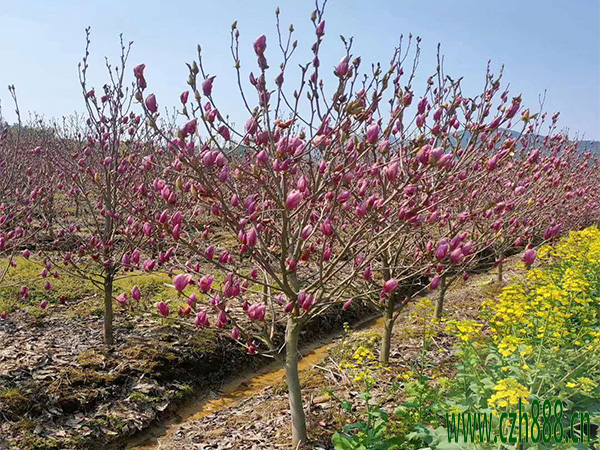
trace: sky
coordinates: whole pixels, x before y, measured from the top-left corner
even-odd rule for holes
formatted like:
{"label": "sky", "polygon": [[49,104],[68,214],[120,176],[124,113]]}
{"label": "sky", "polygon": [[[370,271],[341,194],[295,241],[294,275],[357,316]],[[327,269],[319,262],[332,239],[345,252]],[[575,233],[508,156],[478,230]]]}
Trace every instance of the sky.
{"label": "sky", "polygon": [[[84,53],[86,26],[92,27],[90,79],[98,90],[106,80],[104,57],[115,63],[119,55],[119,34],[123,33],[125,40],[134,42],[129,63],[130,71],[138,63],[145,63],[149,91],[156,93],[160,108],[176,106],[180,92],[186,88],[187,70],[185,63],[194,60],[198,43],[202,46],[205,68],[216,77],[213,93],[221,112],[238,122],[246,119],[241,107],[229,46],[231,23],[237,19],[240,31],[242,71],[256,70],[256,61],[252,53],[252,41],[263,33],[267,35],[267,57],[273,68],[278,60],[275,45],[275,7],[280,6],[282,27],[293,24],[299,45],[296,64],[308,61],[314,37],[310,16],[314,1],[180,0],[104,0],[100,1],[52,0],[0,0],[0,98],[3,116],[11,122],[16,118],[7,85],[16,85],[21,113],[36,112],[50,119],[85,110],[78,78],[78,64]],[[504,82],[510,84],[511,95],[523,94],[523,103],[537,110],[540,96],[546,91],[545,109],[550,112],[561,111],[559,124],[587,139],[600,140],[600,0],[506,0],[498,1],[466,0],[329,0],[326,7],[326,36],[321,58],[322,67],[334,67],[344,52],[339,36],[354,37],[353,54],[362,56],[363,64],[380,61],[387,64],[402,33],[422,37],[422,54],[416,85],[417,94],[435,68],[436,46],[441,43],[446,73],[454,78],[464,77],[463,88],[466,95],[475,95],[482,90],[488,59],[496,71],[504,64]]]}

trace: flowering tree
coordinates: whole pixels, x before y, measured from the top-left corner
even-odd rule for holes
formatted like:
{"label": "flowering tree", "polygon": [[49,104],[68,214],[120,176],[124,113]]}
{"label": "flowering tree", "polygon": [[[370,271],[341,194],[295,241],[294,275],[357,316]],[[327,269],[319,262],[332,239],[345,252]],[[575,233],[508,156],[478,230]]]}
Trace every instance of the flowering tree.
{"label": "flowering tree", "polygon": [[[331,96],[326,98],[319,53],[326,32],[321,7],[312,16],[314,27],[313,61],[301,66],[300,84],[291,95],[283,88],[286,70],[297,45],[292,40],[293,27],[285,38],[280,31],[278,40],[283,59],[273,87],[268,81],[267,38],[261,35],[254,42],[259,74],[250,73],[250,81],[259,103],[250,108],[250,96],[241,89],[242,101],[250,115],[243,130],[235,130],[217,109],[212,95],[219,79],[205,73],[200,52],[198,60],[190,65],[189,90],[181,94],[182,114],[188,119],[175,139],[157,125],[158,103],[154,94],[144,95],[147,87],[143,64],[134,68],[138,86],[138,99],[174,158],[161,177],[146,181],[165,206],[165,211],[151,219],[178,245],[174,253],[187,255],[181,262],[188,273],[176,275],[173,286],[182,293],[189,283],[197,283],[205,298],[192,297],[184,316],[194,311],[196,326],[207,326],[213,319],[220,328],[231,327],[232,337],[245,345],[250,353],[279,354],[273,331],[281,324],[285,324],[285,364],[292,419],[292,443],[306,442],[306,429],[298,372],[298,340],[305,324],[337,304],[347,307],[358,294],[353,281],[364,276],[365,265],[382,250],[381,242],[374,238],[374,217],[386,215],[387,206],[403,193],[403,183],[397,182],[386,191],[375,191],[370,179],[377,173],[392,181],[398,172],[398,163],[380,159],[382,130],[378,110],[385,92],[399,84],[390,80],[401,75],[402,51],[396,50],[389,72],[375,67],[370,75],[359,75],[360,58],[352,59],[351,42],[342,38],[346,52],[332,72],[337,79]],[[241,71],[238,48],[239,32],[235,23],[232,29],[232,52],[239,79]],[[169,314],[168,305],[158,304],[160,314]],[[219,287],[212,283],[222,273],[225,277]]]}
{"label": "flowering tree", "polygon": [[[429,288],[434,289],[440,286],[439,315],[441,311],[449,272],[454,277],[479,260],[478,256],[488,245],[475,245],[473,229],[468,223],[480,206],[474,193],[500,159],[507,158],[510,145],[499,148],[498,144],[506,133],[498,128],[515,115],[521,102],[518,98],[506,106],[507,95],[503,95],[498,115],[487,123],[487,119],[500,85],[500,76],[494,77],[488,70],[484,92],[479,96],[470,99],[463,96],[460,82],[445,76],[441,57],[436,73],[429,78],[425,92],[413,110],[409,109],[413,96],[410,84],[412,80],[419,52],[418,48],[404,96],[397,96],[391,102],[390,121],[383,134],[379,149],[378,161],[380,165],[373,168],[371,182],[383,198],[393,191],[399,194],[386,204],[384,211],[373,224],[373,234],[381,247],[367,263],[364,277],[368,287],[359,288],[384,314],[384,322],[380,360],[384,363],[388,362],[393,324],[401,312],[396,308],[422,292],[424,275],[433,274]],[[485,237],[479,232],[477,239],[481,240]],[[368,297],[369,291],[378,295]],[[396,92],[404,92],[397,85]]]}
{"label": "flowering tree", "polygon": [[[104,312],[104,342],[113,345],[113,283],[118,276],[141,266],[140,258],[154,246],[155,237],[151,226],[132,219],[137,208],[152,208],[150,204],[139,201],[140,197],[136,191],[140,162],[153,149],[144,142],[144,129],[139,116],[130,111],[134,90],[127,86],[124,72],[130,48],[121,42],[120,64],[114,67],[107,63],[110,82],[104,85],[99,99],[94,89],[89,87],[87,81],[89,46],[89,28],[87,32],[86,54],[80,67],[80,79],[88,114],[85,129],[62,130],[63,134],[56,137],[53,146],[37,148],[36,153],[43,161],[50,161],[54,171],[54,188],[60,198],[61,206],[53,221],[44,221],[43,225],[54,239],[51,247],[42,252],[48,269],[55,268],[91,282],[103,292]],[[139,290],[134,288],[132,298],[139,301]],[[123,305],[129,298],[121,296],[117,300]]]}
{"label": "flowering tree", "polygon": [[[14,101],[17,120],[17,124],[11,128],[3,119],[0,112],[0,255],[7,257],[6,265],[0,269],[0,283],[4,279],[9,269],[17,264],[14,257],[17,252],[23,249],[25,244],[32,239],[36,231],[33,225],[33,219],[44,193],[40,186],[39,170],[32,162],[31,153],[26,150],[28,141],[24,135],[16,93],[14,86],[9,86],[9,90]],[[5,319],[7,314],[5,311],[0,311],[0,318]]]}

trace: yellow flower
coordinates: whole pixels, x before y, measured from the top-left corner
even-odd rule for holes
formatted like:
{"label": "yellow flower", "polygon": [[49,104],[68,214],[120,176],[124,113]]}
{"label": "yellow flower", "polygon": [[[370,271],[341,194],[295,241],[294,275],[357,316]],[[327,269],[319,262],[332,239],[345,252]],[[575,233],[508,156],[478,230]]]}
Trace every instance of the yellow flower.
{"label": "yellow flower", "polygon": [[523,404],[528,404],[527,398],[532,394],[526,387],[522,385],[514,378],[504,378],[495,385],[493,389],[496,393],[492,395],[488,401],[488,406],[495,408],[503,408],[518,405],[520,398]]}

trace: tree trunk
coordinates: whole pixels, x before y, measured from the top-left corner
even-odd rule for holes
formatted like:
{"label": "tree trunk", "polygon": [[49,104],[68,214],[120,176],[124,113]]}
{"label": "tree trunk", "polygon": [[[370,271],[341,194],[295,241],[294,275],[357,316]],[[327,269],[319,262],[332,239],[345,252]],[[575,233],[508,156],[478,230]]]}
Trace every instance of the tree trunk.
{"label": "tree trunk", "polygon": [[104,281],[104,343],[107,345],[113,345],[114,341],[113,336],[113,311],[112,307],[113,287],[113,273],[108,273]]}
{"label": "tree trunk", "polygon": [[301,327],[295,318],[290,317],[287,324],[285,341],[286,345],[286,357],[285,366],[286,378],[292,423],[292,444],[294,448],[307,441],[306,419],[303,407],[303,402],[298,369],[298,345]]}
{"label": "tree trunk", "polygon": [[499,261],[497,265],[497,283],[501,285],[503,282],[503,258],[501,254]]}
{"label": "tree trunk", "polygon": [[383,321],[382,339],[380,351],[380,363],[384,365],[388,365],[390,355],[392,333],[394,324],[395,296],[393,293],[386,303],[386,307],[384,312]]}
{"label": "tree trunk", "polygon": [[439,295],[436,302],[435,307],[435,313],[434,318],[437,320],[441,319],[443,311],[444,302],[446,289],[446,275],[443,275],[441,278]]}

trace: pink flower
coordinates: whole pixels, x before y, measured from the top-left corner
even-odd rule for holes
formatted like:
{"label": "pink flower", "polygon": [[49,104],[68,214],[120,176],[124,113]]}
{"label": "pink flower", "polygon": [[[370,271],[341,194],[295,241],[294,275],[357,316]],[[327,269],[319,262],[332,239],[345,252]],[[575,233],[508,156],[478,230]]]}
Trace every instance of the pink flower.
{"label": "pink flower", "polygon": [[157,112],[158,108],[156,97],[153,93],[146,98],[145,103],[148,110],[152,113],[153,113]]}
{"label": "pink flower", "polygon": [[430,290],[435,290],[439,285],[441,281],[441,277],[439,276],[435,276],[431,281],[429,287]]}
{"label": "pink flower", "polygon": [[325,22],[323,19],[317,26],[315,31],[317,36],[323,36],[324,34],[325,26]]}
{"label": "pink flower", "polygon": [[441,260],[445,259],[448,254],[449,250],[449,246],[445,243],[442,243],[436,250],[436,255],[435,253],[436,259],[439,261],[443,261]]}
{"label": "pink flower", "polygon": [[426,97],[423,97],[418,103],[417,108],[418,114],[423,114],[428,104]]}
{"label": "pink flower", "polygon": [[256,158],[258,163],[265,164],[268,162],[268,156],[266,151],[265,150],[261,150],[257,155]]}
{"label": "pink flower", "polygon": [[251,320],[264,321],[265,316],[266,312],[266,308],[264,304],[255,304],[251,306],[250,306],[247,311],[248,316]]}
{"label": "pink flower", "polygon": [[7,312],[6,311],[2,311],[1,313],[0,311],[0,319],[2,320],[6,320],[8,316]]}
{"label": "pink flower", "polygon": [[343,304],[342,309],[345,310],[349,309],[352,305],[353,301],[353,299],[349,299]]}
{"label": "pink flower", "polygon": [[146,236],[150,236],[152,233],[152,227],[151,223],[147,222],[146,222],[143,227],[143,231]]}
{"label": "pink flower", "polygon": [[188,100],[189,95],[189,91],[183,91],[180,96],[180,100],[182,104],[186,104]]}
{"label": "pink flower", "polygon": [[140,260],[140,251],[137,249],[136,249],[132,252],[131,257],[131,261],[135,264],[139,264]]}
{"label": "pink flower", "polygon": [[187,304],[191,307],[195,307],[198,300],[198,298],[196,294],[194,293],[192,293],[187,300]]}
{"label": "pink flower", "polygon": [[181,236],[181,226],[180,224],[176,224],[173,228],[172,233],[173,237],[175,240],[179,240]]}
{"label": "pink flower", "polygon": [[145,68],[145,64],[140,64],[136,66],[135,66],[133,70],[135,78],[143,77],[143,73]]}
{"label": "pink flower", "polygon": [[230,132],[228,127],[225,125],[221,125],[218,130],[218,133],[227,141],[229,141],[231,138]]}
{"label": "pink flower", "polygon": [[139,301],[141,298],[141,292],[138,286],[134,286],[131,291],[131,295],[134,300]]}
{"label": "pink flower", "polygon": [[226,313],[222,310],[220,310],[218,316],[217,327],[220,328],[227,324],[228,320]]}
{"label": "pink flower", "polygon": [[157,309],[160,315],[164,316],[162,317],[167,317],[169,314],[169,306],[163,301],[162,301],[157,304]]}
{"label": "pink flower", "polygon": [[311,225],[306,225],[302,230],[300,234],[300,236],[303,240],[307,240],[310,236],[312,234],[313,228]]}
{"label": "pink flower", "polygon": [[210,275],[205,275],[199,280],[198,284],[201,291],[201,292],[206,293],[210,290],[214,279],[214,277]]}
{"label": "pink flower", "polygon": [[463,258],[462,248],[458,248],[453,251],[452,251],[450,255],[450,259],[452,263],[457,263],[462,262]]}
{"label": "pink flower", "polygon": [[291,190],[288,194],[286,200],[286,208],[292,210],[298,207],[298,206],[303,199],[303,193],[298,190]]}
{"label": "pink flower", "polygon": [[31,257],[31,253],[28,249],[24,249],[26,250],[23,250],[22,255],[24,258],[29,259],[30,255]]}
{"label": "pink flower", "polygon": [[247,133],[250,134],[254,134],[258,127],[258,124],[256,120],[252,115],[246,122],[245,127]]}
{"label": "pink flower", "polygon": [[398,285],[399,284],[397,280],[393,278],[391,278],[385,282],[383,289],[383,294],[388,294],[393,292],[397,289]]}
{"label": "pink flower", "polygon": [[535,261],[537,255],[534,249],[529,249],[524,252],[522,259],[525,264],[529,266]]}
{"label": "pink flower", "polygon": [[213,259],[215,252],[215,247],[211,245],[212,246],[207,247],[204,253],[204,255],[208,260]]}
{"label": "pink flower", "polygon": [[315,300],[313,296],[308,296],[301,304],[301,305],[303,309],[308,311],[311,307],[314,304]]}
{"label": "pink flower", "polygon": [[182,292],[187,286],[190,283],[191,279],[191,275],[187,274],[177,274],[173,279],[173,284],[175,288],[178,292]]}
{"label": "pink flower", "polygon": [[128,303],[128,299],[126,293],[122,293],[116,297],[117,302],[123,306],[127,304]]}
{"label": "pink flower", "polygon": [[499,156],[495,155],[487,161],[486,166],[487,170],[491,171],[497,168],[498,157]]}
{"label": "pink flower", "polygon": [[[145,68],[145,64],[140,64],[136,66],[135,66],[133,70],[135,78],[136,78],[137,82],[137,86],[142,90],[146,88],[147,84],[143,73]],[[94,95],[93,90],[89,92],[91,92],[91,96],[93,96]]]}
{"label": "pink flower", "polygon": [[206,311],[201,311],[197,313],[195,320],[195,326],[198,327],[203,327],[201,328],[207,327],[210,325],[208,317]]}
{"label": "pink flower", "polygon": [[394,162],[392,163],[386,167],[385,174],[387,179],[392,182],[393,181],[398,177],[399,173],[399,166],[398,162]]}
{"label": "pink flower", "polygon": [[20,296],[26,299],[29,298],[30,295],[28,286],[22,286],[20,290]]}
{"label": "pink flower", "polygon": [[249,247],[253,247],[256,245],[257,241],[257,234],[256,230],[253,226],[246,234],[246,245]]}
{"label": "pink flower", "polygon": [[48,304],[49,303],[45,300],[44,300],[40,303],[40,307],[42,310],[46,308]]}
{"label": "pink flower", "polygon": [[204,80],[202,84],[202,90],[205,96],[210,96],[212,92],[213,82],[215,78],[215,75]]}
{"label": "pink flower", "polygon": [[330,219],[328,218],[321,224],[320,228],[322,233],[326,236],[331,236],[334,232],[333,226]]}
{"label": "pink flower", "polygon": [[348,74],[349,70],[349,61],[347,56],[343,58],[342,59],[335,68],[334,70],[334,74],[339,77],[342,78],[344,77]]}
{"label": "pink flower", "polygon": [[378,138],[380,130],[379,126],[376,124],[372,124],[367,130],[366,137],[366,141],[370,144],[372,144],[376,142]]}
{"label": "pink flower", "polygon": [[236,341],[240,338],[240,332],[239,328],[235,327],[233,327],[231,334],[232,339]]}
{"label": "pink flower", "polygon": [[266,35],[262,35],[257,38],[256,39],[253,44],[254,49],[257,56],[261,56],[263,55],[266,48]]}

